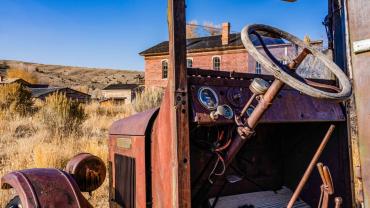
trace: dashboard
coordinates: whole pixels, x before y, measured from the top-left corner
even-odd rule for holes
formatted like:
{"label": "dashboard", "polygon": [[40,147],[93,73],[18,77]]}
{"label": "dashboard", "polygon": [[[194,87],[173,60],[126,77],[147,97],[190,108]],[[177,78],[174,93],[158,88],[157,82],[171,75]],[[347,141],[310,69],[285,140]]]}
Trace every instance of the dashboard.
{"label": "dashboard", "polygon": [[[193,111],[195,113],[194,118],[194,122],[203,123],[212,123],[216,121],[223,123],[230,123],[234,122],[234,115],[238,115],[241,111],[251,94],[249,91],[248,87],[236,87],[214,86],[202,86],[193,85],[191,88]],[[219,106],[223,108],[224,113],[215,120],[211,115],[212,112],[217,112]]]}
{"label": "dashboard", "polygon": [[[195,69],[188,69],[188,84],[190,95],[191,121],[203,125],[229,124],[234,123],[234,116],[239,115],[246,103],[252,95],[249,87],[254,78],[261,78],[271,83],[274,80],[272,76],[209,70]],[[345,120],[344,113],[339,103],[323,100],[316,99],[303,94],[287,86],[281,90],[281,91],[268,110],[262,118],[261,122],[268,123],[293,122],[343,121]],[[251,114],[258,103],[255,99],[246,112],[247,116]],[[223,114],[219,114],[220,110]]]}

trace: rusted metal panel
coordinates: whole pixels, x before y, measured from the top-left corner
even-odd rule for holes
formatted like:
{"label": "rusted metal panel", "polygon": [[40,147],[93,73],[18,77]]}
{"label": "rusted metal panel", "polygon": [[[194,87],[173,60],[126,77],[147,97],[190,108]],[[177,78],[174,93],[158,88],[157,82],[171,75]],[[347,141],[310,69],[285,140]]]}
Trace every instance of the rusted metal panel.
{"label": "rusted metal panel", "polygon": [[[116,174],[117,172],[115,163],[115,159],[116,155],[120,155],[128,157],[133,158],[135,162],[135,182],[134,187],[135,203],[135,207],[146,207],[146,192],[147,188],[146,181],[146,173],[145,140],[145,136],[138,136],[116,135],[111,135],[108,142],[109,156],[109,160],[112,164],[112,175],[110,175],[113,186],[109,188],[113,190],[112,197],[116,196],[115,195],[115,191],[120,187],[115,187],[115,183],[117,186],[124,186],[124,184],[117,184],[116,181]],[[130,140],[131,146],[119,146],[119,140],[121,139]],[[111,201],[115,202],[114,197]],[[122,179],[123,181],[128,179]]]}
{"label": "rusted metal panel", "polygon": [[[344,113],[339,103],[316,99],[298,92],[290,88],[284,88],[279,94],[271,106],[262,118],[261,123],[282,122],[309,122],[332,121],[344,121],[345,119]],[[230,90],[236,90],[241,93],[240,99],[242,104],[244,104],[246,101],[252,94],[247,86],[249,86],[251,81],[247,80],[240,81],[234,80],[229,80],[229,82],[237,82],[237,84],[223,85],[223,83],[218,82],[214,82],[214,86],[209,84],[213,81],[205,81],[213,78],[206,78],[190,77],[191,81],[190,82],[196,84],[198,79],[198,84],[203,84],[201,85],[190,85],[193,121],[202,124],[230,124],[234,123],[234,119],[228,119],[221,117],[216,121],[212,120],[210,116],[210,111],[201,105],[197,97],[197,93],[200,87],[204,84],[211,87],[217,93],[219,100],[219,105],[225,104],[231,106],[237,116],[241,112],[243,105],[236,105],[230,99]],[[256,106],[258,102],[254,102],[253,105]]]}
{"label": "rusted metal panel", "polygon": [[344,121],[345,119],[343,111],[338,103],[317,99],[304,95],[299,92],[295,90],[283,90],[278,96],[272,104],[270,109],[268,109],[262,118],[261,122],[265,123],[276,122],[305,122],[340,121]]}
{"label": "rusted metal panel", "polygon": [[171,135],[172,131],[169,113],[170,109],[169,90],[168,92],[168,88],[164,96],[158,116],[154,124],[151,138],[152,140],[151,145],[152,145],[151,149],[152,175],[152,185],[153,201],[154,207],[177,207],[177,176],[177,164],[176,149],[173,147],[176,142],[172,139]]}
{"label": "rusted metal panel", "polygon": [[121,119],[113,123],[109,131],[110,136],[111,135],[126,135],[137,136],[141,136],[145,135],[145,133],[149,124],[150,124],[150,120],[155,116],[158,111],[158,108],[154,108],[134,115],[123,119]]}
{"label": "rusted metal panel", "polygon": [[358,204],[362,203],[366,207],[370,207],[370,130],[369,126],[370,118],[370,94],[368,93],[370,73],[369,67],[370,65],[370,52],[367,52],[355,54],[352,47],[354,42],[370,38],[370,34],[368,28],[370,28],[370,18],[368,18],[370,10],[370,1],[366,0],[346,0],[347,14],[349,42],[347,44],[347,49],[349,52],[349,68],[352,69],[350,73],[353,79],[354,91],[355,113],[357,117],[357,126],[355,121],[353,124],[355,129],[357,127],[359,151],[359,155],[352,154],[354,163],[360,162],[361,167],[355,167],[354,170],[355,178],[358,182],[357,183],[363,186],[363,198],[360,190],[357,184],[356,199]]}
{"label": "rusted metal panel", "polygon": [[14,188],[20,197],[22,204],[25,208],[50,207],[62,207],[81,208],[92,207],[80,192],[78,186],[72,177],[72,176],[63,171],[56,169],[29,169],[27,170],[17,171],[9,173],[1,178],[1,185],[2,189]]}

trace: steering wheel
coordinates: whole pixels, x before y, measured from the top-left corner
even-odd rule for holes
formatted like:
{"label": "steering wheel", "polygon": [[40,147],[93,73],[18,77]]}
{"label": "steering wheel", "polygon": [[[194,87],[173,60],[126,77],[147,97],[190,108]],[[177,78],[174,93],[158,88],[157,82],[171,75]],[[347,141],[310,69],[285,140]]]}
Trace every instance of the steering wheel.
{"label": "steering wheel", "polygon": [[[244,27],[241,33],[241,38],[243,43],[249,54],[276,78],[293,88],[305,94],[318,98],[334,100],[339,100],[339,101],[347,99],[351,96],[351,85],[349,80],[342,70],[337,65],[318,50],[308,45],[298,38],[284,31],[270,26],[259,24],[252,25],[249,25]],[[331,71],[339,81],[339,89],[335,92],[329,92],[312,86],[319,86],[322,84],[311,81],[308,82],[297,74],[288,69],[285,65],[281,64],[270,52],[264,43],[259,33],[275,38],[281,38],[287,40],[300,47],[306,52],[311,54],[323,63],[327,69]],[[270,59],[260,53],[254,45],[251,39],[251,35],[255,35],[261,43],[265,52]]]}

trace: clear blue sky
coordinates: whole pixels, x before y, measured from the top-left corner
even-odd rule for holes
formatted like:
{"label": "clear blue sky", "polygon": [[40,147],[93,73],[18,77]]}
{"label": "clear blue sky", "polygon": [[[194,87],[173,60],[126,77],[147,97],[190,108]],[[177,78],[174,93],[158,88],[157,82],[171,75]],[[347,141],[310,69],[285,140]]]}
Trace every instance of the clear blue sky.
{"label": "clear blue sky", "polygon": [[[167,0],[0,0],[0,59],[20,60],[40,63],[123,69],[135,69],[142,70],[144,66],[143,58],[137,53],[168,38],[166,10],[167,6]],[[279,0],[187,0],[187,20],[197,20],[199,24],[208,21],[218,24],[227,21],[231,22],[232,31],[240,31],[244,25],[254,23],[263,23],[279,27],[300,37],[306,34],[310,35],[312,39],[326,39],[325,30],[321,23],[327,12],[327,0],[299,0],[295,3],[290,4]]]}

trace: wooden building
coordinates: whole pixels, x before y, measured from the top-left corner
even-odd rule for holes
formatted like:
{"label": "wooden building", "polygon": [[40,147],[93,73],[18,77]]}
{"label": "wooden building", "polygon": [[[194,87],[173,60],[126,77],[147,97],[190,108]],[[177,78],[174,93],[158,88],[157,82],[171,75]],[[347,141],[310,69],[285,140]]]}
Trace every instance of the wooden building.
{"label": "wooden building", "polygon": [[47,88],[50,86],[47,84],[32,84],[20,78],[5,78],[5,77],[0,75],[0,85],[11,84],[15,83],[19,84],[28,88]]}
{"label": "wooden building", "polygon": [[90,101],[91,97],[90,95],[67,87],[51,87],[47,88],[29,88],[32,94],[32,97],[36,99],[45,100],[47,96],[48,96],[54,93],[62,93],[66,95],[66,97],[72,100],[85,103]]}
{"label": "wooden building", "polygon": [[103,98],[102,101],[106,101],[110,100],[123,102],[126,103],[131,103],[135,98],[136,94],[141,88],[139,84],[111,84],[102,89]]}
{"label": "wooden building", "polygon": [[11,84],[15,83],[20,84],[24,86],[28,86],[27,87],[32,85],[32,84],[20,78],[5,78],[2,76],[0,76],[0,85],[9,84]]}

